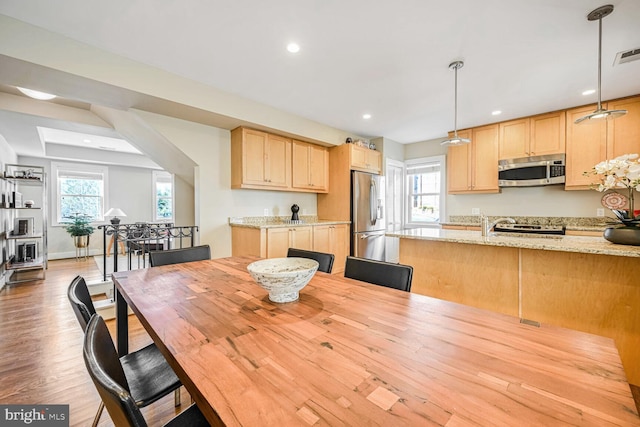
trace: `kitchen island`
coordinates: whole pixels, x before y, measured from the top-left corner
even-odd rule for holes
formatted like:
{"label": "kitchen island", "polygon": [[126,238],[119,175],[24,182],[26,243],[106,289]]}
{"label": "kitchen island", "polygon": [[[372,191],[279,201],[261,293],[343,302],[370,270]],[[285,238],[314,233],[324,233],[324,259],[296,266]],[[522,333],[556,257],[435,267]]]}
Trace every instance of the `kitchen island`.
{"label": "kitchen island", "polygon": [[517,316],[529,322],[551,324],[609,337],[615,340],[630,383],[640,385],[640,247],[611,244],[601,237],[574,236],[538,237],[511,234],[482,236],[480,231],[428,229],[413,229],[386,235],[400,238],[400,263],[414,266],[412,292]]}

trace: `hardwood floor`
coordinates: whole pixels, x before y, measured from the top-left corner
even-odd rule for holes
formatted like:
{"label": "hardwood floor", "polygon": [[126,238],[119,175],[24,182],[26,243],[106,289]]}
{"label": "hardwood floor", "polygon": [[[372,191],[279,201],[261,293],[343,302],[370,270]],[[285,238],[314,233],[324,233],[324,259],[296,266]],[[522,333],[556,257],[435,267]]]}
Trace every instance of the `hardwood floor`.
{"label": "hardwood floor", "polygon": [[[98,407],[100,398],[86,370],[82,356],[82,346],[83,334],[70,306],[66,293],[69,283],[78,273],[90,281],[101,280],[101,275],[92,258],[83,261],[67,260],[50,261],[45,280],[6,286],[0,293],[0,404],[70,404],[70,426],[90,426]],[[149,426],[162,425],[190,404],[190,397],[183,386],[181,390],[182,406],[175,409],[173,403],[173,393],[142,410]],[[148,344],[151,340],[135,317],[131,315],[129,324],[131,349],[136,349]],[[105,409],[99,426],[114,426]],[[115,321],[106,322],[115,337]]]}
{"label": "hardwood floor", "polygon": [[[99,396],[86,371],[82,357],[82,332],[74,316],[66,295],[67,286],[77,274],[83,275],[88,281],[101,280],[101,276],[92,258],[85,261],[63,260],[50,262],[46,280],[27,283],[5,287],[0,293],[0,404],[70,404],[70,426],[87,426],[91,424],[99,403]],[[162,425],[190,404],[190,398],[183,386],[181,396],[183,405],[179,408],[173,408],[173,393],[141,411],[150,426]],[[135,317],[131,315],[129,323],[131,349],[140,348],[151,340]],[[106,410],[102,416],[100,426],[114,426]],[[631,386],[632,390],[640,411],[640,387]],[[110,329],[114,335],[115,321],[107,321]]]}

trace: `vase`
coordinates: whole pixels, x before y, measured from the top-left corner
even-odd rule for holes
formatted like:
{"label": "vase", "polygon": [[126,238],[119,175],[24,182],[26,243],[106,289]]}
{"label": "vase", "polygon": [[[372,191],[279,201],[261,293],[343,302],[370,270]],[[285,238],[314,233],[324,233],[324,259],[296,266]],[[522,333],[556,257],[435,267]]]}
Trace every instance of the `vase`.
{"label": "vase", "polygon": [[612,227],[606,228],[603,235],[605,239],[611,242],[616,244],[629,245],[640,246],[640,228],[635,226],[620,226],[618,227]]}
{"label": "vase", "polygon": [[81,236],[74,236],[74,244],[76,248],[84,248],[89,246],[89,240],[90,236],[88,235],[83,235]]}

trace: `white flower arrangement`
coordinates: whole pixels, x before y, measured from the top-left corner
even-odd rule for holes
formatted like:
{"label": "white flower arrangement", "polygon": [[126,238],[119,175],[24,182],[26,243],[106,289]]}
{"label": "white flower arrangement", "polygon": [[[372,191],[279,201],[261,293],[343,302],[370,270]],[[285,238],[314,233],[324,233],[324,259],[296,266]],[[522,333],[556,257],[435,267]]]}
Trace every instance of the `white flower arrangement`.
{"label": "white flower arrangement", "polygon": [[634,203],[634,191],[640,191],[640,158],[639,154],[626,154],[610,160],[603,161],[595,165],[590,172],[585,172],[585,175],[596,175],[600,181],[591,185],[596,191],[603,192],[609,190],[627,189],[628,193],[629,210],[620,210],[612,209],[612,212],[626,225],[634,225],[640,223],[640,215],[635,216]]}

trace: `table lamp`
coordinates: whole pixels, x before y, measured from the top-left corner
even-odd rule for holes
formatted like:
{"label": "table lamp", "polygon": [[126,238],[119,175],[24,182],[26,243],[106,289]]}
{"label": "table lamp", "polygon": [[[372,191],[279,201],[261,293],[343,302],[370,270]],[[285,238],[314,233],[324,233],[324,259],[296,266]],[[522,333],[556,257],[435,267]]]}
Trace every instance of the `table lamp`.
{"label": "table lamp", "polygon": [[111,224],[115,225],[120,223],[120,218],[118,217],[124,217],[128,216],[120,209],[118,208],[111,208],[103,215],[106,217],[110,216],[114,217],[110,220]]}

